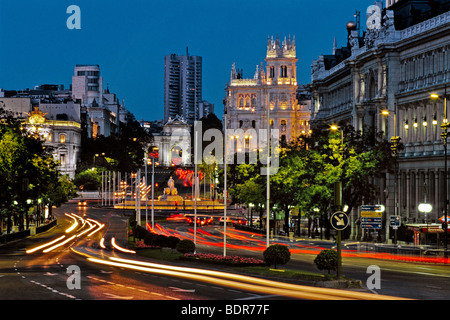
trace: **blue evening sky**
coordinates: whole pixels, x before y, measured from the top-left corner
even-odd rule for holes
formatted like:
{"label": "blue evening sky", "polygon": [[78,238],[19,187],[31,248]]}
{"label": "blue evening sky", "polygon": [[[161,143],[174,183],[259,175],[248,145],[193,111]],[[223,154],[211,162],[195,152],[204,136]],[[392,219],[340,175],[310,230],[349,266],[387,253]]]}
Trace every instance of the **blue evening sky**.
{"label": "blue evening sky", "polygon": [[[268,35],[282,38],[290,36],[296,36],[299,84],[310,83],[310,68],[312,61],[322,54],[331,54],[334,36],[339,47],[347,44],[346,22],[354,19],[355,10],[361,11],[361,20],[364,28],[366,10],[375,0],[347,0],[343,1],[321,0],[162,0],[131,0],[123,1],[89,0],[28,0],[0,0],[0,88],[11,90],[30,88],[44,83],[61,84],[69,88],[75,64],[99,64],[105,87],[109,84],[110,91],[116,93],[120,100],[125,99],[125,105],[138,119],[155,120],[163,118],[163,106],[164,56],[170,54],[184,54],[189,46],[189,54],[203,56],[203,99],[215,104],[215,112],[220,118],[223,113],[224,88],[229,80],[232,63],[236,61],[236,67],[244,70],[244,77],[252,78],[257,65],[264,60]],[[69,30],[65,24],[70,15],[65,11],[73,3],[81,8],[81,30]]]}

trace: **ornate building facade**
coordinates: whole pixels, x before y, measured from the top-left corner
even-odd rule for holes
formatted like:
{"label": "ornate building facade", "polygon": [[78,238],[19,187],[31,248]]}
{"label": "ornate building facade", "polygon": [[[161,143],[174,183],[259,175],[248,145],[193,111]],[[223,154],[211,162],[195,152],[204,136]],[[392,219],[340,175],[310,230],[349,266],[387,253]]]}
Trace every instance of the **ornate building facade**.
{"label": "ornate building facade", "polygon": [[[322,123],[329,124],[350,124],[357,130],[366,130],[371,127],[384,132],[386,138],[399,137],[405,148],[399,155],[397,175],[386,173],[385,179],[379,182],[379,188],[376,197],[380,203],[386,206],[381,233],[386,241],[394,233],[389,227],[389,216],[399,214],[403,226],[424,223],[438,222],[444,211],[446,198],[444,185],[449,183],[444,171],[444,151],[441,124],[446,121],[445,103],[450,76],[450,12],[439,12],[424,7],[420,16],[424,19],[404,25],[405,21],[414,21],[405,19],[403,7],[416,0],[387,1],[388,8],[382,8],[379,2],[378,19],[369,20],[371,12],[368,10],[367,30],[361,37],[354,22],[347,24],[348,45],[336,51],[333,55],[321,56],[312,63],[312,78],[309,86],[312,97],[312,126]],[[352,236],[359,239],[361,232],[357,224],[359,213],[355,210],[351,213],[352,227]],[[433,205],[433,211],[426,215],[418,210],[418,205],[424,201]],[[434,100],[430,98],[432,93],[437,93],[441,99]],[[402,29],[398,28],[398,21],[402,21]],[[378,22],[372,25],[373,20]]]}
{"label": "ornate building facade", "polygon": [[154,132],[153,135],[154,140],[152,144],[152,151],[160,164],[167,167],[178,165],[185,166],[191,165],[191,125],[182,117],[177,115],[173,118],[169,117],[169,120],[162,126],[162,130],[159,132]]}
{"label": "ornate building facade", "polygon": [[45,113],[36,108],[36,109],[29,113],[29,116],[24,123],[25,128],[31,133],[38,135],[43,142],[45,147],[51,148],[54,159],[58,162],[58,169],[63,175],[65,174],[74,179],[78,157],[81,151],[81,125],[79,121],[67,120],[55,120],[54,115]]}
{"label": "ornate building facade", "polygon": [[[295,39],[285,38],[283,42],[278,38],[269,38],[267,42],[267,50],[265,60],[266,64],[264,69],[263,63],[257,67],[253,78],[244,79],[241,71],[239,71],[233,63],[230,81],[226,88],[226,97],[224,101],[225,108],[224,113],[224,122],[228,130],[236,130],[240,129],[244,132],[256,132],[260,129],[267,129],[268,108],[271,128],[279,130],[279,142],[287,142],[302,134],[308,134],[309,126],[310,104],[306,101],[300,105],[297,96],[298,85],[297,80],[297,63]],[[249,140],[253,136],[248,135]]]}

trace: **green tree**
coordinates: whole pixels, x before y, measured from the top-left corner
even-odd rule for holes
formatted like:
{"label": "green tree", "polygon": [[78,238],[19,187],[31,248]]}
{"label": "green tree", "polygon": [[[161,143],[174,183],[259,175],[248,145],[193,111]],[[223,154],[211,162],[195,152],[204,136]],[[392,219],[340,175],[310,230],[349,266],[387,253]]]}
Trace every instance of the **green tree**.
{"label": "green tree", "polygon": [[364,201],[369,202],[376,198],[375,180],[391,167],[392,159],[389,143],[382,139],[381,134],[367,133],[363,134],[356,132],[350,127],[344,127],[341,132],[332,132],[328,129],[316,130],[314,135],[310,137],[303,137],[293,142],[284,149],[280,156],[280,168],[277,174],[271,177],[271,201],[285,212],[286,225],[289,212],[289,206],[298,205],[310,220],[315,221],[318,217],[327,228],[327,238],[329,233],[328,213],[337,209],[334,205],[334,183],[341,180],[343,187],[343,200],[350,210]]}
{"label": "green tree", "polygon": [[7,219],[7,233],[11,232],[13,220],[17,222],[19,230],[24,230],[29,225],[29,209],[36,206],[39,210],[41,205],[58,205],[68,200],[68,198],[74,195],[74,186],[67,177],[62,176],[58,171],[58,164],[53,158],[50,148],[45,148],[39,136],[23,127],[19,121],[6,117],[0,126],[0,169],[0,206],[1,212]]}
{"label": "green tree", "polygon": [[96,168],[90,168],[76,174],[73,182],[74,182],[77,187],[84,190],[98,190],[101,185],[101,175],[98,169]]}
{"label": "green tree", "polygon": [[[241,203],[245,203],[248,207],[253,204],[254,210],[259,213],[260,224],[259,225],[260,229],[262,227],[263,213],[263,209],[265,205],[266,201],[265,193],[266,189],[265,184],[262,183],[260,174],[254,177],[250,178],[243,183],[236,186],[235,189],[237,199]],[[251,220],[250,224],[251,226],[253,222]]]}
{"label": "green tree", "polygon": [[153,140],[152,134],[145,129],[133,117],[125,123],[121,123],[118,135],[102,136],[91,138],[84,137],[82,140],[82,150],[77,169],[77,173],[82,172],[93,167],[98,167],[108,171],[133,172],[143,164],[145,151],[151,144]]}

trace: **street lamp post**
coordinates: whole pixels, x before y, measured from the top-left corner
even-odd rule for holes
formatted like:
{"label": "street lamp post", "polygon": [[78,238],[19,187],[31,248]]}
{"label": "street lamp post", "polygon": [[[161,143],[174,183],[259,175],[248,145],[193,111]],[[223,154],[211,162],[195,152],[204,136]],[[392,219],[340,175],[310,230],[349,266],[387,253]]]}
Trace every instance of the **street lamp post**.
{"label": "street lamp post", "polygon": [[[337,254],[337,278],[339,279],[342,274],[342,233],[340,229],[337,232],[336,240]],[[342,184],[342,180],[336,182],[334,187],[335,201],[335,205],[337,206],[337,210],[340,211],[343,209],[343,201],[342,194],[343,196]],[[342,129],[335,125],[332,125],[331,128],[332,131],[339,131],[340,133],[342,151],[342,156],[344,156],[344,134]]]}
{"label": "street lamp post", "polygon": [[267,159],[266,166],[267,164],[266,195],[266,213],[267,217],[266,218],[267,222],[266,231],[266,247],[268,248],[270,244],[270,232],[269,234],[270,226],[270,151],[271,153],[270,147],[271,143],[270,142],[271,133],[270,132],[271,127],[270,126],[270,96],[271,95],[267,94]]}
{"label": "street lamp post", "polygon": [[[401,138],[397,135],[397,131],[396,112],[393,113],[394,121],[394,134],[391,138],[391,150],[394,157],[394,216],[399,220],[398,213],[398,159],[399,153],[398,155],[398,150],[400,143]],[[397,242],[397,228],[394,228],[394,244],[398,243]],[[390,112],[387,110],[383,110],[382,113],[383,116],[389,116]]]}
{"label": "street lamp post", "polygon": [[[152,169],[151,189],[151,197],[152,201],[151,206],[151,228],[154,229],[154,191],[155,185],[154,181],[155,171],[155,164],[156,158],[150,155],[145,155],[147,156],[145,157],[151,159]],[[145,160],[146,180],[146,185],[147,183],[147,169],[148,159]],[[148,198],[146,195],[146,220],[147,218],[147,206]]]}
{"label": "street lamp post", "polygon": [[[447,186],[448,176],[447,151],[448,133],[448,129],[449,125],[448,122],[444,122],[441,126],[442,131],[441,136],[443,140],[444,150],[444,192],[445,196],[444,213],[444,221],[443,225],[445,237],[444,252],[445,258],[449,257],[448,256],[447,252],[448,246],[448,223],[447,219],[448,213],[448,194]],[[445,119],[443,120],[446,120],[446,116]]]}
{"label": "street lamp post", "polygon": [[223,193],[224,205],[224,216],[223,220],[224,226],[223,224],[224,235],[223,256],[225,257],[227,253],[226,254],[227,248],[227,191],[227,163],[228,157],[227,159],[228,153],[228,139],[227,126],[225,123],[225,127],[224,129],[225,133],[224,138],[225,139],[224,144],[224,189]]}
{"label": "street lamp post", "polygon": [[148,149],[145,154],[144,160],[145,170],[145,174],[144,172],[145,178],[145,191],[146,189],[145,198],[145,208],[146,224],[146,228],[148,228],[148,193],[147,189],[148,179],[147,174],[148,156]]}
{"label": "street lamp post", "polygon": [[424,213],[426,218],[427,228],[427,234],[428,232],[428,215],[432,210],[432,205],[428,203],[420,203],[418,207],[419,212]]}
{"label": "street lamp post", "polygon": [[[448,193],[447,189],[448,177],[447,150],[448,136],[448,132],[449,124],[447,116],[447,88],[445,85],[444,98],[444,117],[443,122],[441,125],[442,132],[441,137],[443,141],[444,151],[444,192],[445,196],[444,213],[444,221],[443,226],[445,237],[444,236],[445,241],[444,246],[444,257],[448,259],[448,223],[447,219],[448,213]],[[438,94],[434,93],[429,96],[433,99],[439,99],[440,97]]]}

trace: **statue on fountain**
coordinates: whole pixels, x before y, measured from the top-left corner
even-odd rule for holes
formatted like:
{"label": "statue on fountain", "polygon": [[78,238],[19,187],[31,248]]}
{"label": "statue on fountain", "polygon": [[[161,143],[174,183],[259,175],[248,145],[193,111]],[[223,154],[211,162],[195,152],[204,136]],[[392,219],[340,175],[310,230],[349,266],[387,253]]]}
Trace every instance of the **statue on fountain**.
{"label": "statue on fountain", "polygon": [[178,194],[177,188],[175,188],[175,183],[172,177],[171,176],[168,182],[168,187],[166,188],[164,188],[164,192],[162,196],[159,197],[159,200],[166,201],[183,201],[183,198],[180,196]]}

